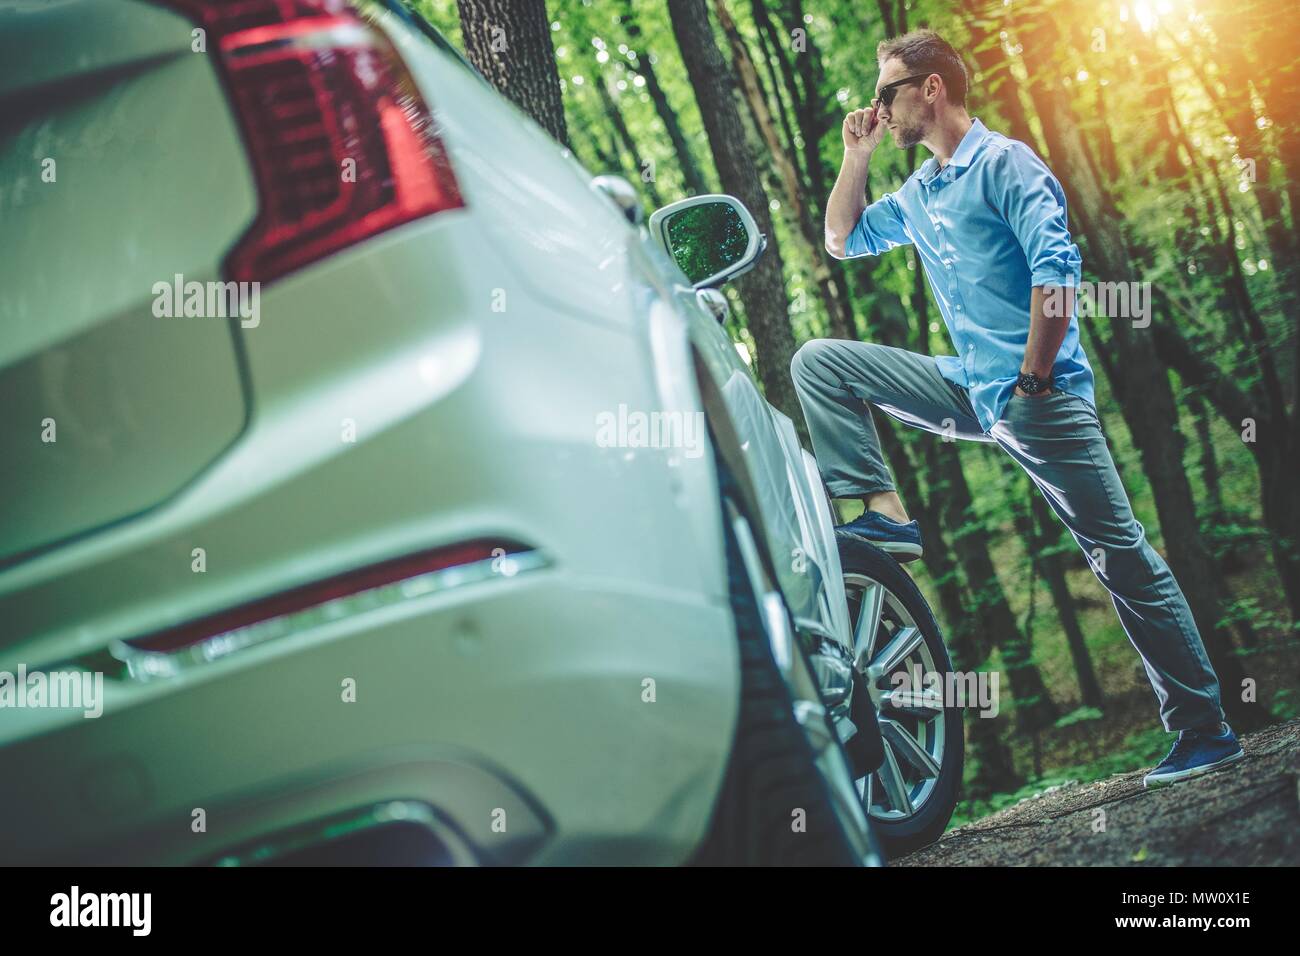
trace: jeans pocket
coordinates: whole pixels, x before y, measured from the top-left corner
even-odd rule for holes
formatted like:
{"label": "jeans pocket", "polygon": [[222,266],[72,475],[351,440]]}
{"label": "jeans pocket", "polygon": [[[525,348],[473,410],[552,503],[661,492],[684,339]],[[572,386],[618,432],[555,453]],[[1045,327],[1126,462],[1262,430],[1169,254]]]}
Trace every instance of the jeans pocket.
{"label": "jeans pocket", "polygon": [[1034,436],[1053,437],[1077,430],[1081,422],[1080,415],[1085,414],[1086,404],[1071,394],[1056,390],[1047,395],[1034,397],[1012,395],[1005,408],[1003,416],[1012,432],[1029,438]]}
{"label": "jeans pocket", "polygon": [[1036,408],[1040,409],[1059,401],[1060,397],[1069,394],[1055,390],[1046,396],[1020,396],[1013,392],[1008,401],[1006,408],[1006,413],[1009,417],[1013,414],[1025,411],[1031,412]]}

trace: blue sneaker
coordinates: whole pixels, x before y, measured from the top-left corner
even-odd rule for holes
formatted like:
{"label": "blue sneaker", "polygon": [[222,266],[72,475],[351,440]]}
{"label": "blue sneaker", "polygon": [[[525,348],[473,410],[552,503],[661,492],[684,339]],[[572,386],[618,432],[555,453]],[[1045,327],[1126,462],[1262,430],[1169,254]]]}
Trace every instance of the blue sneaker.
{"label": "blue sneaker", "polygon": [[1144,787],[1149,788],[1164,786],[1207,773],[1242,760],[1245,755],[1231,728],[1224,722],[1218,734],[1195,730],[1182,731],[1167,757],[1144,778]]}
{"label": "blue sneaker", "polygon": [[918,523],[914,520],[905,524],[898,523],[878,512],[866,511],[851,522],[835,527],[836,532],[848,534],[860,538],[889,553],[902,564],[920,558],[922,554],[922,541]]}

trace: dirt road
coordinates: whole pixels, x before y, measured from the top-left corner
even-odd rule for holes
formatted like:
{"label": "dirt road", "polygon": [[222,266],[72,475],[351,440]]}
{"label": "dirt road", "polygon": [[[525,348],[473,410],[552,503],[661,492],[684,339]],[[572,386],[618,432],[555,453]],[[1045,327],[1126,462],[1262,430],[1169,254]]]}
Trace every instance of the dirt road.
{"label": "dirt road", "polygon": [[1168,788],[1144,790],[1141,770],[1088,784],[1064,787],[1025,801],[976,822],[948,832],[938,843],[893,862],[893,866],[1080,865],[1163,866],[1197,865],[1226,866],[1300,865],[1300,722],[1299,718],[1249,735],[1241,740],[1248,758],[1229,769]]}

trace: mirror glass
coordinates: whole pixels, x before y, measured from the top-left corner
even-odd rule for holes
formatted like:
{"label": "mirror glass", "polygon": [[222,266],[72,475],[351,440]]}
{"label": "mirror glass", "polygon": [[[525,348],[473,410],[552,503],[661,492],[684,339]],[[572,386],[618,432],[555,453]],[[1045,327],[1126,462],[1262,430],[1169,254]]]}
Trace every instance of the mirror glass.
{"label": "mirror glass", "polygon": [[743,259],[749,244],[750,237],[738,212],[733,205],[722,202],[709,202],[688,207],[670,216],[665,224],[665,232],[670,250],[678,265],[694,285],[725,270]]}

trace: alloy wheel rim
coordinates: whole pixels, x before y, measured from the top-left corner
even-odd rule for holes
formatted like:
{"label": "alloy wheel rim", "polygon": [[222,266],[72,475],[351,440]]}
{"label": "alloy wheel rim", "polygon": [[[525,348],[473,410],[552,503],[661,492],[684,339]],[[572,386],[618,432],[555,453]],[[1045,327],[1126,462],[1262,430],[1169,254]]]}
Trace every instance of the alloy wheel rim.
{"label": "alloy wheel rim", "polygon": [[[845,573],[844,578],[854,639],[854,662],[863,675],[876,710],[884,744],[885,760],[879,769],[854,781],[864,809],[874,819],[891,824],[913,818],[933,798],[941,771],[946,732],[942,693],[928,689],[930,674],[942,676],[916,622],[897,597],[881,583],[862,573]],[[896,676],[904,672],[913,686],[896,687]],[[918,672],[922,682],[915,686]]]}

